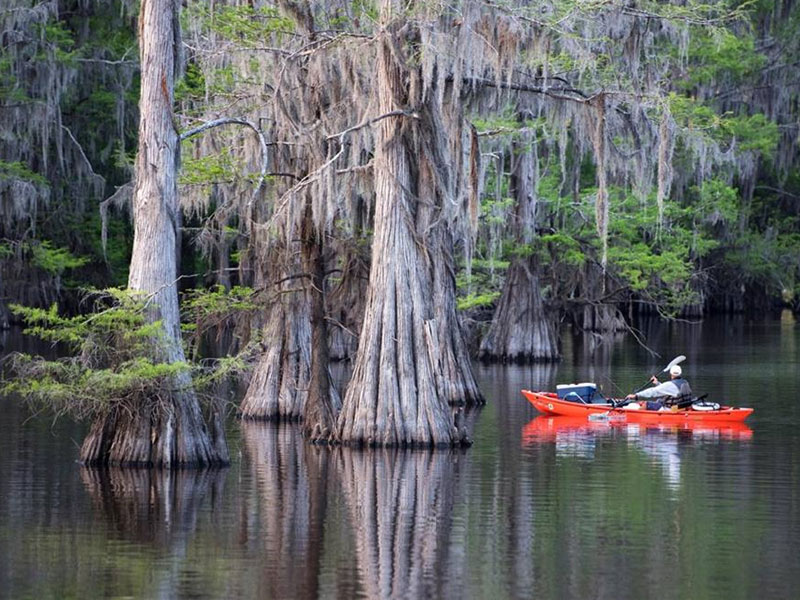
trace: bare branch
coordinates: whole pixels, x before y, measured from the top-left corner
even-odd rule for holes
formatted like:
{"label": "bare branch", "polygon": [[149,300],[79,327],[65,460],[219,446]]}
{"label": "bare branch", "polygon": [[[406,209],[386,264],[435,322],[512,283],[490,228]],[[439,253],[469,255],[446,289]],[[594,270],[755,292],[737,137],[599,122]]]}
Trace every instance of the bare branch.
{"label": "bare branch", "polygon": [[92,177],[97,179],[99,183],[103,186],[105,186],[105,178],[98,174],[94,171],[91,163],[87,157],[81,145],[74,136],[69,128],[62,124],[61,126],[67,133],[70,138],[78,149],[80,155],[86,164],[90,172]]}
{"label": "bare branch", "polygon": [[267,143],[262,131],[253,123],[246,119],[240,118],[227,117],[213,120],[184,132],[180,136],[180,142],[215,127],[231,124],[236,124],[248,127],[254,131],[258,137],[261,149],[262,157],[261,169],[258,184],[253,191],[250,202],[251,204],[261,189],[267,176],[268,162],[268,158]]}

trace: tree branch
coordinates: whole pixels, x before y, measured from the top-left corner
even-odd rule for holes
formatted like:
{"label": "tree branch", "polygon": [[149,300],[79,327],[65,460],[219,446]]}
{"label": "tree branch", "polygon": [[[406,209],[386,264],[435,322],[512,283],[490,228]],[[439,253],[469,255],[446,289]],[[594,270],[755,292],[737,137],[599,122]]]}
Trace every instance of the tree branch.
{"label": "tree branch", "polygon": [[237,118],[230,117],[212,120],[180,134],[180,142],[215,127],[231,124],[236,124],[248,127],[254,131],[258,137],[261,149],[262,157],[261,169],[258,184],[254,190],[251,197],[250,204],[254,200],[256,196],[261,189],[267,176],[268,160],[267,143],[262,131],[253,123],[243,118]]}

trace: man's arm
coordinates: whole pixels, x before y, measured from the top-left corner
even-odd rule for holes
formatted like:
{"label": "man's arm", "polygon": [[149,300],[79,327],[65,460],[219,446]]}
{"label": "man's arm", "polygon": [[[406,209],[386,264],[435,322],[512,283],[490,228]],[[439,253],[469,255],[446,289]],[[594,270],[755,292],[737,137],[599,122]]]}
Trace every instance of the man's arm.
{"label": "man's arm", "polygon": [[677,397],[680,393],[678,388],[672,381],[668,381],[636,393],[636,398],[653,398],[666,396],[671,397]]}

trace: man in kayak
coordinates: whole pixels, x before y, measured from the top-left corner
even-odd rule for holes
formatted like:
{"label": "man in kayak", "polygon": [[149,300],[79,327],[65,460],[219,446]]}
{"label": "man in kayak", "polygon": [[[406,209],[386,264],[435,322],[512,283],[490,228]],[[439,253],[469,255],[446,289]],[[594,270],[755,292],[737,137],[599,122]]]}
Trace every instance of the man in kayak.
{"label": "man in kayak", "polygon": [[663,407],[671,405],[680,400],[691,398],[692,391],[688,381],[682,378],[682,368],[678,365],[673,365],[670,369],[670,380],[661,384],[654,374],[651,379],[651,383],[656,384],[652,387],[627,396],[625,400],[653,399],[657,399],[652,402],[647,402],[647,410],[658,410]]}

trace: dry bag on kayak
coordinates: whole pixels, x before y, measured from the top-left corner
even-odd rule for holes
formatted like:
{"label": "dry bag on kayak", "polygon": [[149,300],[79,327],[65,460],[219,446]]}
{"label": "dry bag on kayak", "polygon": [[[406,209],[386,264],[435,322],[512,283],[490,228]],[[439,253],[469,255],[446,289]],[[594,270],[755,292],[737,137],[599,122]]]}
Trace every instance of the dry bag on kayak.
{"label": "dry bag on kayak", "polygon": [[597,387],[595,383],[580,383],[576,384],[560,384],[556,386],[557,398],[572,402],[585,403],[593,403],[604,402],[605,400],[601,394],[597,392]]}

